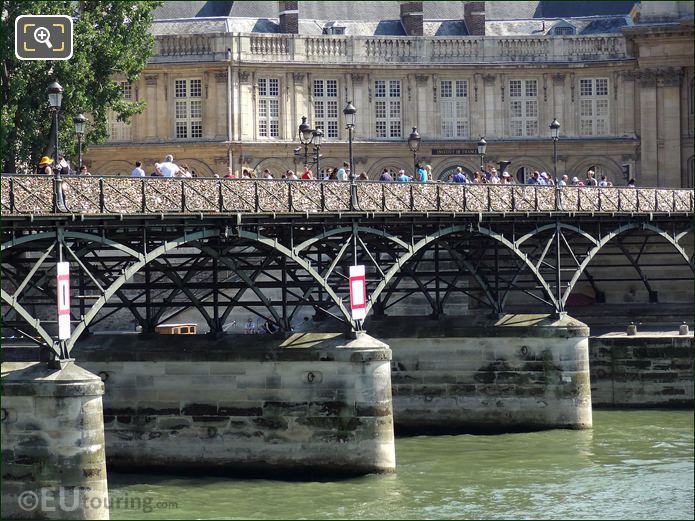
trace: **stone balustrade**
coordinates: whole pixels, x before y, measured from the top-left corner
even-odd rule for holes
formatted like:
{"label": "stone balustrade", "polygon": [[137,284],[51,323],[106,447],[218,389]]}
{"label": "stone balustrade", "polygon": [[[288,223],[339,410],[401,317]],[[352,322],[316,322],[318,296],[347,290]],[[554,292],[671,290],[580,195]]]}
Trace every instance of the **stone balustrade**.
{"label": "stone balustrade", "polygon": [[[170,178],[88,177],[71,176],[63,178],[61,184],[66,207],[57,209],[54,199],[54,178],[41,176],[5,175],[0,180],[2,216],[65,213],[81,214],[218,213],[327,213],[350,212],[351,186],[348,182],[194,178],[190,179]],[[564,187],[516,185],[467,185],[447,183],[389,183],[361,181],[355,187],[360,212],[399,213],[488,213],[492,214],[561,212],[566,213],[693,213],[695,192],[685,189]]]}
{"label": "stone balustrade", "polygon": [[406,37],[267,34],[214,34],[164,35],[156,36],[156,52],[152,62],[176,61],[189,56],[207,56],[212,60],[223,60],[226,49],[231,48],[235,61],[252,63],[361,64],[411,63],[426,64],[504,63],[519,62],[582,62],[630,59],[624,37],[620,35],[562,36],[468,37]]}
{"label": "stone balustrade", "polygon": [[424,37],[311,36],[278,34],[240,34],[232,37],[231,47],[235,57],[240,62],[284,62],[318,64],[329,63],[361,64],[410,63],[432,64],[467,63],[550,62],[580,62],[629,59],[624,38],[620,35],[567,36],[469,37],[446,38]]}

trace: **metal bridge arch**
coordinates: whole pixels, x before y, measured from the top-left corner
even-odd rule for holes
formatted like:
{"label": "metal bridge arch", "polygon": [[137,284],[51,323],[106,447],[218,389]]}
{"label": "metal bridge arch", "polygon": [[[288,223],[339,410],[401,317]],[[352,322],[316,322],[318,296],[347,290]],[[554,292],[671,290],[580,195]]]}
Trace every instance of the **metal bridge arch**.
{"label": "metal bridge arch", "polygon": [[[209,229],[191,233],[187,233],[173,240],[166,242],[148,253],[140,253],[124,245],[105,237],[87,233],[59,230],[53,232],[43,232],[25,236],[5,242],[0,249],[0,251],[4,251],[20,244],[51,238],[62,242],[64,238],[77,238],[117,249],[124,252],[133,257],[136,261],[122,271],[121,275],[117,278],[107,287],[74,329],[70,338],[66,342],[66,348],[69,352],[78,338],[106,303],[121,287],[128,280],[142,269],[145,265],[172,250],[198,240],[219,236],[219,229]],[[25,319],[54,350],[53,340],[37,319],[31,316],[26,309],[4,290],[1,291],[2,300],[15,310],[21,317]]]}
{"label": "metal bridge arch", "polygon": [[[588,253],[577,269],[562,296],[562,304],[565,305],[573,289],[587,267],[605,245],[618,236],[628,231],[635,229],[642,229],[649,230],[660,236],[673,246],[676,250],[685,260],[689,268],[695,273],[695,267],[692,260],[687,254],[678,241],[665,231],[658,227],[648,223],[639,224],[637,223],[630,223],[622,225],[603,236],[599,241],[593,240],[595,245]],[[688,232],[692,231],[692,227],[680,233],[677,237],[680,238],[685,236]]]}
{"label": "metal bridge arch", "polygon": [[351,317],[351,313],[347,310],[342,301],[331,287],[327,284],[325,279],[303,258],[295,252],[279,243],[276,239],[272,239],[259,234],[242,230],[238,230],[239,237],[261,244],[279,253],[287,258],[292,260],[298,264],[322,287],[335,303],[346,322],[350,324],[355,325]]}
{"label": "metal bridge arch", "polygon": [[499,242],[512,252],[519,260],[523,262],[542,287],[553,305],[557,307],[558,302],[550,288],[538,270],[523,252],[520,251],[514,244],[501,234],[487,228],[457,225],[439,230],[435,233],[424,238],[409,248],[407,252],[398,259],[385,275],[384,279],[378,285],[370,297],[370,301],[367,307],[367,314],[370,312],[374,303],[403,265],[407,262],[417,253],[431,243],[445,237],[459,232],[478,233],[489,237]]}

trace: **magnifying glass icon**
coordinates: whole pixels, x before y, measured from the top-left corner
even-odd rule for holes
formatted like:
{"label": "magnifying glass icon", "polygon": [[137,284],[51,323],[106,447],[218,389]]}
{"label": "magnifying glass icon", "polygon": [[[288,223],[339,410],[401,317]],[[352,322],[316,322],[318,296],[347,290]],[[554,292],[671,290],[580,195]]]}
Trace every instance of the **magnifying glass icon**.
{"label": "magnifying glass icon", "polygon": [[50,34],[49,30],[42,26],[39,27],[34,30],[34,37],[37,42],[45,44],[50,50],[53,47],[50,41]]}

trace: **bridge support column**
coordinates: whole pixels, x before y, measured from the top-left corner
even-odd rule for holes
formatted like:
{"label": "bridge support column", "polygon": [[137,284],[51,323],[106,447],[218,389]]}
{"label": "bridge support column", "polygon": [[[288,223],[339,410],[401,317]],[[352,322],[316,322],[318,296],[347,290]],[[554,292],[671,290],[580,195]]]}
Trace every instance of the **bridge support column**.
{"label": "bridge support column", "polygon": [[2,518],[45,519],[108,519],[109,515],[102,405],[103,384],[99,378],[71,362],[49,364],[41,362],[4,375],[2,379]]}
{"label": "bridge support column", "polygon": [[383,322],[373,321],[369,324],[370,331],[390,343],[393,353],[392,371],[394,414],[397,432],[500,432],[529,431],[556,428],[584,429],[592,427],[591,397],[588,356],[589,327],[565,315],[559,318],[547,315],[505,315],[496,320],[473,317],[450,317],[436,321],[413,321],[411,317],[390,317]]}
{"label": "bridge support column", "polygon": [[391,351],[387,345],[361,332],[348,336],[338,333],[300,333],[288,338],[266,335],[226,335],[217,339],[183,335],[153,336],[148,339],[101,336],[97,341],[76,345],[74,353],[89,370],[105,376],[105,425],[109,468],[218,473],[244,476],[353,475],[395,471],[395,456],[390,371]]}

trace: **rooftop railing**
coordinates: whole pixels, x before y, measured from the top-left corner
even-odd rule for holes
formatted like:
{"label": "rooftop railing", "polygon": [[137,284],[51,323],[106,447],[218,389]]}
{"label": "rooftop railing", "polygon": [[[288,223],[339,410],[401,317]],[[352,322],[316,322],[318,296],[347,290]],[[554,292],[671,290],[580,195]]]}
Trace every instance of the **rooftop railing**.
{"label": "rooftop railing", "polygon": [[246,63],[343,64],[383,64],[400,63],[426,64],[583,62],[617,60],[633,58],[628,52],[624,36],[617,34],[550,36],[495,36],[437,37],[304,35],[244,33],[230,34],[202,34],[160,35],[156,37],[156,52],[152,62],[187,60],[198,55],[201,59],[224,59],[227,48],[231,49],[234,62]]}
{"label": "rooftop railing", "polygon": [[[352,211],[350,182],[195,178],[148,178],[77,176],[64,177],[60,182],[63,201],[56,201],[55,179],[50,176],[4,175],[0,178],[1,215],[9,216],[61,214],[208,214],[245,213],[249,214],[342,213]],[[489,213],[493,214],[562,212],[567,213],[693,213],[694,191],[686,189],[607,187],[564,187],[517,185],[434,183],[411,183],[359,181],[355,185],[358,213]]]}

